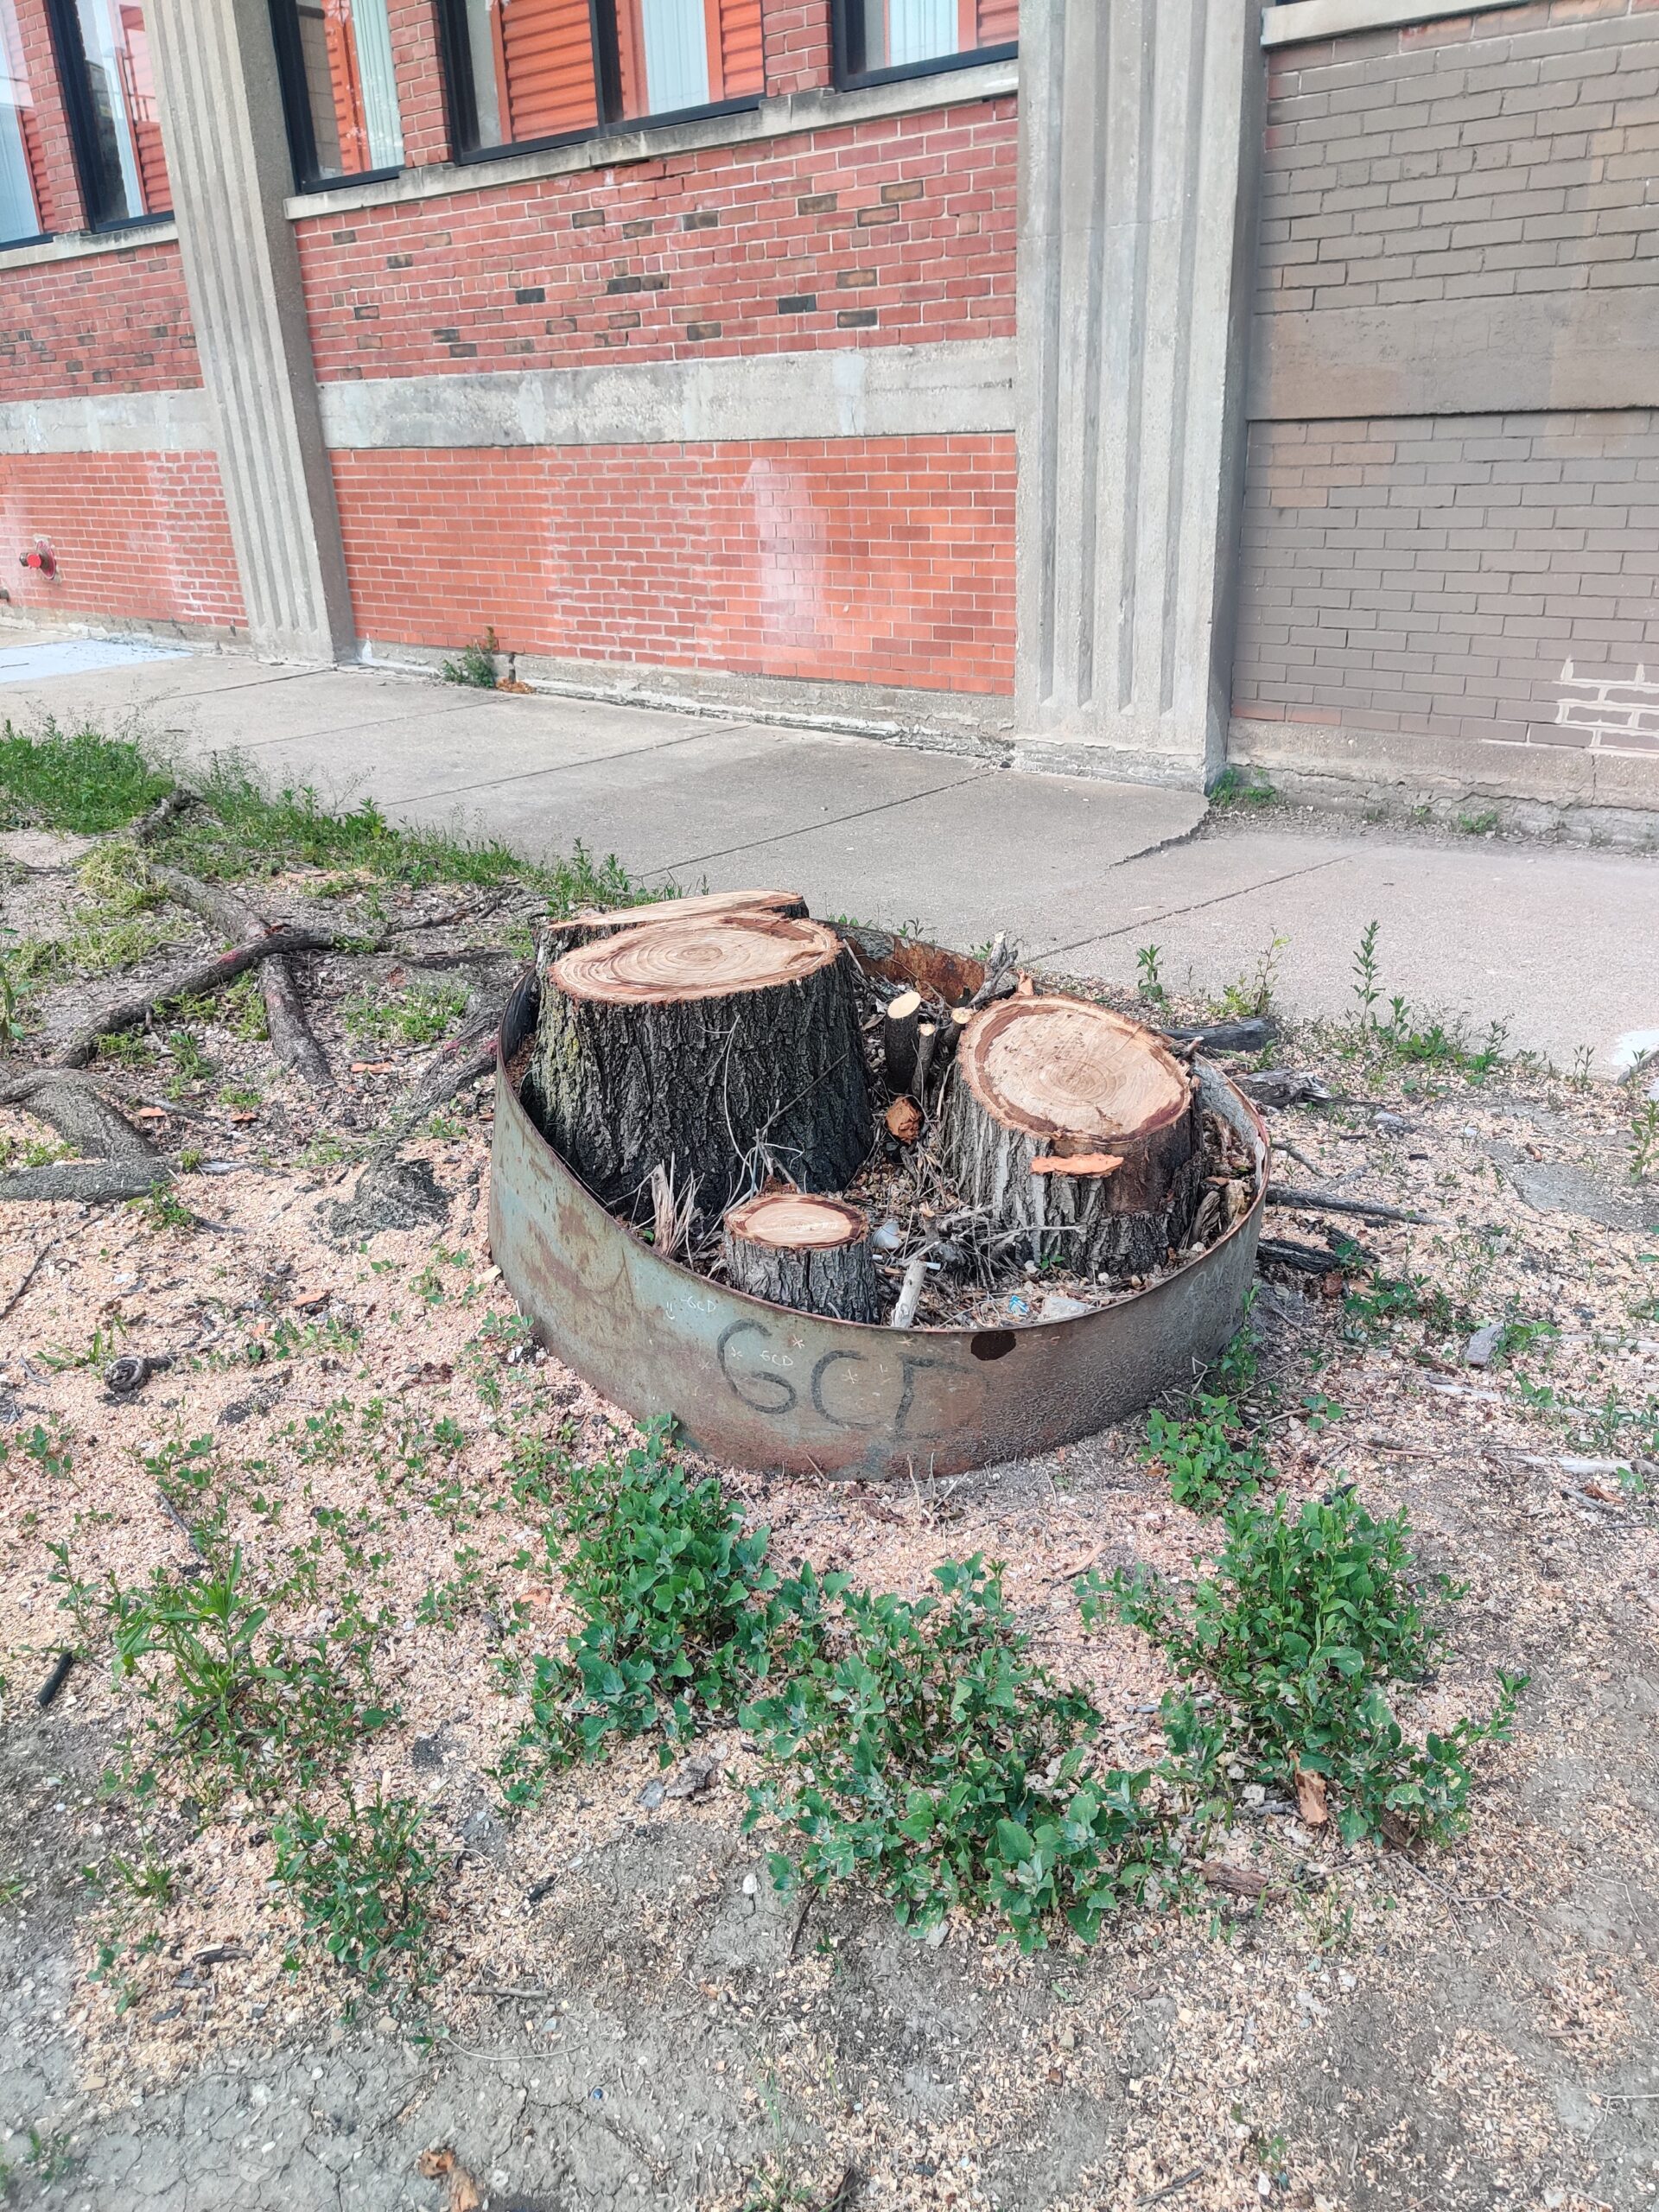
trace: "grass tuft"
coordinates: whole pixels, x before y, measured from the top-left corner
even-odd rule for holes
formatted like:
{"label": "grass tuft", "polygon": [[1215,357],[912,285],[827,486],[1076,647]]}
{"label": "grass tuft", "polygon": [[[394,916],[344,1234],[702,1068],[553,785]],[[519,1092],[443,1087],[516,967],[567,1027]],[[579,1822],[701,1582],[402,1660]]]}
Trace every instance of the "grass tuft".
{"label": "grass tuft", "polygon": [[21,730],[9,720],[0,726],[0,829],[30,828],[84,835],[100,834],[122,828],[153,806],[174,787],[175,777],[154,762],[141,744],[132,739],[111,738],[88,726],[67,733],[48,715],[33,730]]}

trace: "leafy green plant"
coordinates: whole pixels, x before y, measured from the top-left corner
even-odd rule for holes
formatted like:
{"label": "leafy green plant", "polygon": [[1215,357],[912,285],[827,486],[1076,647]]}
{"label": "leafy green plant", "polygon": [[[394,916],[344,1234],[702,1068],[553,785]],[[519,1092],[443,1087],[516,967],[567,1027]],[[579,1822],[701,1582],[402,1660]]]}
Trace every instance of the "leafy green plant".
{"label": "leafy green plant", "polygon": [[1147,1458],[1162,1466],[1168,1478],[1174,1503],[1199,1515],[1212,1514],[1237,1495],[1253,1496],[1272,1476],[1271,1464],[1259,1444],[1239,1431],[1236,1410],[1231,1401],[1204,1394],[1179,1418],[1154,1409],[1148,1417]]}
{"label": "leafy green plant", "polygon": [[[1383,1834],[1390,1826],[1443,1839],[1465,1821],[1472,1751],[1508,1736],[1525,1677],[1503,1675],[1493,1712],[1415,1740],[1401,1726],[1386,1694],[1395,1684],[1419,1684],[1435,1669],[1446,1649],[1444,1635],[1427,1623],[1408,1546],[1408,1523],[1404,1513],[1376,1521],[1350,1491],[1294,1510],[1283,1500],[1237,1503],[1224,1516],[1224,1541],[1212,1569],[1185,1596],[1151,1573],[1092,1570],[1077,1586],[1085,1622],[1116,1618],[1143,1630],[1188,1685],[1200,1685],[1218,1705],[1225,1752],[1262,1781],[1294,1791],[1301,1777],[1318,1777],[1336,1796],[1335,1817],[1346,1841]],[[1203,1718],[1190,1689],[1166,1700],[1166,1726],[1174,1713],[1187,1737],[1202,1730]],[[1463,1593],[1439,1575],[1420,1586],[1446,1601]]]}
{"label": "leafy green plant", "polygon": [[1444,1338],[1472,1325],[1471,1314],[1440,1286],[1431,1285],[1426,1276],[1415,1274],[1405,1278],[1395,1278],[1374,1269],[1344,1294],[1342,1314],[1342,1332],[1351,1342],[1386,1342],[1398,1323],[1421,1323],[1428,1332]]}
{"label": "leafy green plant", "polygon": [[1649,1179],[1659,1167],[1659,1100],[1648,1099],[1639,1107],[1631,1122],[1631,1155],[1630,1173],[1632,1180],[1640,1182]]}
{"label": "leafy green plant", "polygon": [[1376,1027],[1375,1008],[1381,1000],[1380,966],[1376,956],[1376,945],[1381,925],[1375,918],[1364,926],[1354,959],[1354,993],[1359,1005],[1359,1018],[1363,1028],[1373,1029]]}
{"label": "leafy green plant", "polygon": [[799,1876],[818,1889],[858,1876],[890,1900],[900,1922],[925,1933],[957,1906],[1001,1914],[1026,1952],[1042,1948],[1057,1922],[1091,1942],[1109,1914],[1143,1892],[1168,1860],[1160,1827],[1142,1801],[1152,1775],[1094,1767],[1093,1742],[1101,1718],[1083,1692],[1059,1688],[1030,1656],[1030,1638],[1014,1623],[997,1570],[977,1557],[936,1568],[937,1591],[917,1601],[850,1589],[843,1575],[817,1579],[808,1567],[784,1586],[772,1609],[774,1632],[793,1637],[777,1656],[777,1683],[747,1705],[741,1719],[778,1770],[752,1790],[745,1827],[781,1819],[798,1839],[800,1866],[779,1851],[771,1855],[773,1880],[785,1887]]}
{"label": "leafy green plant", "polygon": [[467,643],[454,659],[446,659],[442,664],[442,679],[448,683],[494,690],[499,680],[495,658],[500,648],[493,626],[488,626],[480,639]]}
{"label": "leafy green plant", "polygon": [[1160,970],[1160,949],[1156,944],[1149,944],[1138,950],[1136,958],[1141,978],[1137,987],[1140,996],[1153,1005],[1161,1005],[1166,1002],[1167,995]]}
{"label": "leafy green plant", "polygon": [[1259,779],[1255,769],[1231,765],[1225,768],[1209,793],[1210,806],[1220,811],[1242,807],[1260,808],[1272,804],[1278,799],[1277,789],[1264,779]]}
{"label": "leafy green plant", "polygon": [[776,1580],[765,1567],[768,1532],[744,1533],[742,1517],[712,1478],[691,1481],[669,1449],[666,1423],[654,1425],[642,1446],[590,1466],[564,1465],[567,1499],[544,1535],[550,1560],[563,1567],[565,1593],[582,1621],[562,1655],[533,1654],[527,1679],[532,1716],[502,1767],[510,1802],[526,1802],[538,1794],[550,1772],[575,1759],[596,1758],[609,1743],[659,1729],[671,1738],[689,1737],[708,1717],[734,1712],[765,1649],[766,1615],[752,1601]]}
{"label": "leafy green plant", "polygon": [[1258,1019],[1267,1016],[1272,1007],[1280,961],[1290,941],[1287,938],[1276,932],[1257,959],[1254,972],[1246,972],[1224,986],[1218,1000],[1214,1001],[1219,1012],[1230,1019]]}
{"label": "leafy green plant", "polygon": [[[428,1976],[433,1890],[440,1874],[440,1860],[426,1842],[422,1808],[410,1799],[384,1796],[378,1787],[363,1802],[346,1789],[342,1813],[334,1820],[302,1808],[273,1827],[276,1873],[299,1904],[306,1936],[319,1938],[335,1961],[378,1987],[399,1965],[416,1981]],[[296,1968],[300,1961],[291,1955],[286,1964]]]}

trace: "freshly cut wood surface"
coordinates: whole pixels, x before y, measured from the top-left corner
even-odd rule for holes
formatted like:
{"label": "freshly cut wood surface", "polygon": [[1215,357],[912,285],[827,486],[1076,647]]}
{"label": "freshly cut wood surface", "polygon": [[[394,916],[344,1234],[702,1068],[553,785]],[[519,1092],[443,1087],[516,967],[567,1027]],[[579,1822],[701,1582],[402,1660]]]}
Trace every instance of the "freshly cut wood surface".
{"label": "freshly cut wood surface", "polygon": [[880,1315],[880,1297],[866,1216],[856,1207],[829,1198],[786,1190],[766,1193],[731,1211],[724,1224],[724,1251],[728,1277],[735,1287],[767,1301],[832,1318],[873,1323]]}
{"label": "freshly cut wood surface", "polygon": [[836,1198],[792,1191],[764,1193],[732,1210],[726,1218],[727,1233],[754,1244],[779,1248],[826,1249],[862,1241],[869,1235],[868,1219],[857,1207]]}
{"label": "freshly cut wood surface", "polygon": [[833,929],[809,920],[744,909],[718,915],[669,918],[643,929],[626,929],[575,948],[554,963],[550,980],[569,997],[607,1004],[679,1005],[801,982],[836,963],[842,945]]}
{"label": "freshly cut wood surface", "polygon": [[1075,1270],[1114,1277],[1150,1273],[1184,1242],[1196,1207],[1202,1164],[1197,1105],[1190,1075],[1154,1034],[1109,1008],[1067,997],[1035,996],[1006,999],[978,1013],[963,1031],[942,1110],[942,1145],[947,1166],[963,1196],[999,1229],[1028,1230],[1033,1258],[1061,1257]]}
{"label": "freshly cut wood surface", "polygon": [[758,889],[702,894],[578,916],[545,925],[541,933],[541,958],[546,968],[574,947],[616,933],[619,930],[659,926],[665,922],[716,918],[733,913],[755,912],[804,918],[808,911],[804,899],[799,893],[776,889]]}
{"label": "freshly cut wood surface", "polygon": [[1179,1118],[1189,1108],[1187,1073],[1152,1033],[1105,1007],[1052,996],[1007,1000],[986,1010],[969,1025],[959,1051],[959,1066],[983,1105],[1004,1127],[1037,1135],[1086,1140],[1088,1151],[1110,1151],[1113,1143],[1094,1141],[1144,1135]]}

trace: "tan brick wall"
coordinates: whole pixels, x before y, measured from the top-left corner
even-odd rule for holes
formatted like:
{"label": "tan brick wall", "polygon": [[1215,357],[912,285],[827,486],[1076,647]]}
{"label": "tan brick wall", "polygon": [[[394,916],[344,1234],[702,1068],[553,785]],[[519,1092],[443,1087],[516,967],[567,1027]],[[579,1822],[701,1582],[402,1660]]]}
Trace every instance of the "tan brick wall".
{"label": "tan brick wall", "polygon": [[[1234,689],[1240,716],[1519,744],[1585,747],[1659,759],[1659,410],[1643,412],[1258,423],[1253,427],[1243,555],[1241,637]],[[1644,664],[1656,697],[1645,709],[1633,690]]]}
{"label": "tan brick wall", "polygon": [[1272,60],[1257,310],[1268,315],[1653,283],[1659,263],[1659,10],[1642,0],[1542,1],[1479,17],[1281,50]]}

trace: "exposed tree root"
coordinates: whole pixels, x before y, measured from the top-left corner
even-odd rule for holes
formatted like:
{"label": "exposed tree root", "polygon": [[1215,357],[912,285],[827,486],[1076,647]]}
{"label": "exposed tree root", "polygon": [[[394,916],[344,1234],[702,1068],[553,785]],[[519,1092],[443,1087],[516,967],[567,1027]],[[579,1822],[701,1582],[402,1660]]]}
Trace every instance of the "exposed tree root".
{"label": "exposed tree root", "polygon": [[16,1105],[53,1128],[84,1158],[97,1160],[138,1160],[156,1157],[149,1141],[86,1081],[52,1069],[31,1073],[0,1088],[0,1104]]}
{"label": "exposed tree root", "polygon": [[102,1038],[140,1025],[161,1007],[179,999],[207,995],[226,987],[246,970],[270,959],[293,953],[331,949],[334,935],[310,928],[277,928],[259,940],[238,945],[183,969],[152,987],[116,1002],[74,1033],[54,1060],[54,1066],[73,1069],[86,1066],[94,1057]]}
{"label": "exposed tree root", "polygon": [[[263,963],[261,979],[270,1040],[277,1062],[316,1089],[332,1088],[334,1079],[329,1063],[308,1021],[297,982],[287,958],[276,955]],[[155,866],[149,873],[171,898],[238,944],[254,943],[272,932],[270,921],[224,887],[205,881],[168,867]]]}

